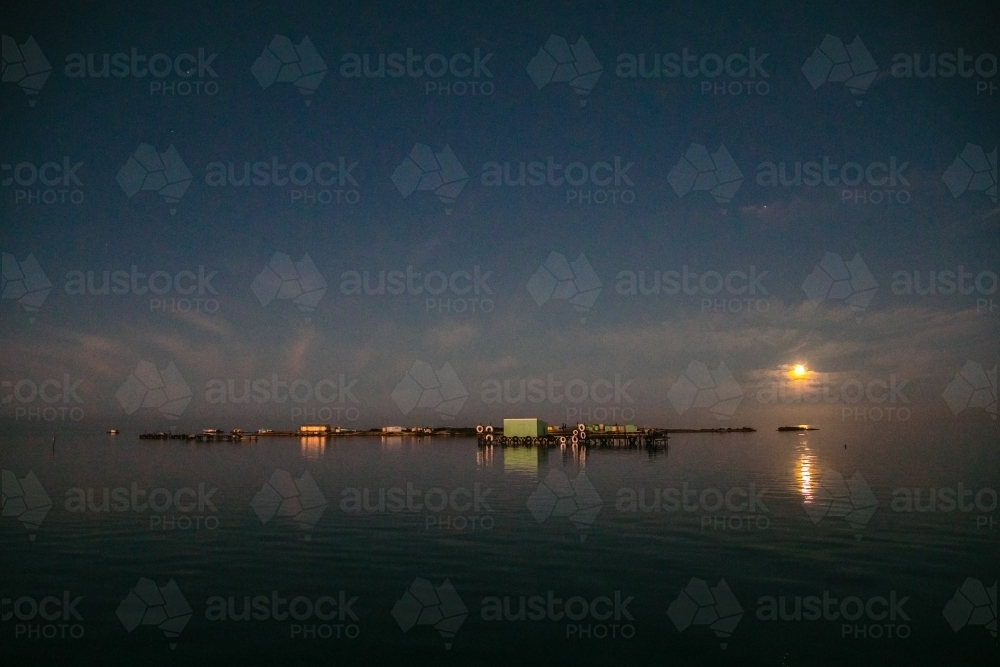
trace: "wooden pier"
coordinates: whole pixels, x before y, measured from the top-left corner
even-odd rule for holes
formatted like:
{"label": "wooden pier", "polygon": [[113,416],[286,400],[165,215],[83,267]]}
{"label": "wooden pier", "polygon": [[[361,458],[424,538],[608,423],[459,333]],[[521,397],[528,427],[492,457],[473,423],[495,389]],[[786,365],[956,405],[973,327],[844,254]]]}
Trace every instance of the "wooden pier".
{"label": "wooden pier", "polygon": [[491,425],[475,427],[479,446],[521,447],[538,447],[547,448],[573,446],[622,449],[657,449],[666,448],[668,444],[668,433],[666,429],[645,428],[632,431],[588,431],[584,424],[578,424],[575,429],[556,430],[537,437],[509,437],[496,433]]}

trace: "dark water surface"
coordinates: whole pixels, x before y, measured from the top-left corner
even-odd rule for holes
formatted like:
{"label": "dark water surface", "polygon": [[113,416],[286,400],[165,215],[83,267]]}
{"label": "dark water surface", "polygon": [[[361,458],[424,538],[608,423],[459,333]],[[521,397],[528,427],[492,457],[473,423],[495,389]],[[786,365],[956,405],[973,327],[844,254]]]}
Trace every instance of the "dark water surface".
{"label": "dark water surface", "polygon": [[[817,665],[875,664],[996,665],[996,625],[998,440],[994,423],[975,426],[906,424],[900,431],[866,425],[808,432],[673,436],[668,451],[482,449],[471,439],[347,438],[324,440],[275,438],[239,445],[141,441],[135,435],[60,434],[53,453],[50,435],[2,435],[5,507],[0,524],[3,664],[63,664],[91,656],[102,664],[456,664]],[[38,525],[23,521],[18,491],[32,471],[53,505]],[[270,479],[290,497],[278,511],[281,495],[262,489]],[[248,620],[241,620],[245,599],[259,596]],[[908,512],[907,493],[925,510]],[[45,504],[35,491],[24,506]]]}

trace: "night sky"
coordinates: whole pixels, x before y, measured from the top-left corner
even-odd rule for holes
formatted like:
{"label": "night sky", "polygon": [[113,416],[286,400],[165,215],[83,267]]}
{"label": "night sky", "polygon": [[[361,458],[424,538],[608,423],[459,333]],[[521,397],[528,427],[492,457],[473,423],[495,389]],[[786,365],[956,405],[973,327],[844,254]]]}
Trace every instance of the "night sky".
{"label": "night sky", "polygon": [[[853,407],[907,407],[919,416],[985,420],[988,400],[942,398],[963,367],[970,382],[992,370],[992,415],[995,420],[1000,254],[996,175],[1000,98],[996,4],[942,2],[939,10],[908,3],[746,3],[736,10],[727,3],[422,3],[412,6],[178,2],[64,7],[37,1],[3,8],[4,72],[0,95],[0,240],[5,278],[0,311],[0,415],[6,426],[63,427],[94,422],[103,426],[280,428],[315,420],[345,426],[473,424],[506,416],[537,416],[555,423],[581,417],[661,426],[727,426],[816,419],[823,408],[840,418],[845,386],[875,387]],[[759,393],[786,378],[789,364],[804,364],[814,385],[830,387],[835,400],[786,406]],[[736,411],[685,398],[683,378],[693,380],[701,365],[713,372],[714,389],[737,384]],[[768,169],[808,173],[818,163],[819,185],[768,185]],[[275,382],[295,385],[305,401],[281,400]],[[933,56],[937,77],[904,76],[909,61],[925,72]],[[849,270],[847,284],[815,273],[820,262],[830,271]],[[547,392],[539,403],[517,389],[533,381]],[[819,45],[851,54],[838,68]],[[154,397],[157,376],[168,385],[170,405]],[[648,78],[625,76],[641,54]],[[231,403],[258,380],[259,399]],[[238,185],[247,162],[260,185]],[[935,290],[922,296],[906,280],[927,286],[934,271]],[[946,76],[961,49],[965,74]],[[108,78],[88,76],[88,58],[98,75],[109,53]],[[412,72],[392,77],[396,53]],[[900,382],[906,387],[888,398],[879,388]],[[162,76],[132,74],[153,63]],[[861,169],[870,178],[844,186]]]}

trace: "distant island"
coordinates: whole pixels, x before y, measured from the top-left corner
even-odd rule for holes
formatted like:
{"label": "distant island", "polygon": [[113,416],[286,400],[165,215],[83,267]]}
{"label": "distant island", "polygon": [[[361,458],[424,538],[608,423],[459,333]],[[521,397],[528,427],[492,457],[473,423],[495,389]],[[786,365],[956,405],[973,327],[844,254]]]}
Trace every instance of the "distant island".
{"label": "distant island", "polygon": [[819,430],[818,428],[807,426],[809,425],[800,425],[798,426],[784,426],[778,427],[777,431],[782,432],[789,432],[812,431]]}

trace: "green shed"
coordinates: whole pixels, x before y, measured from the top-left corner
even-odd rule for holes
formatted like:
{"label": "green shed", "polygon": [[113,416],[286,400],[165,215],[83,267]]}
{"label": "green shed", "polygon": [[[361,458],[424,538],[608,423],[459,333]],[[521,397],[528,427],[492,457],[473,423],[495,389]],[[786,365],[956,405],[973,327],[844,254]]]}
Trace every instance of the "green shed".
{"label": "green shed", "polygon": [[544,421],[534,418],[504,419],[504,428],[503,435],[506,437],[540,437],[546,435],[547,431],[547,425]]}

